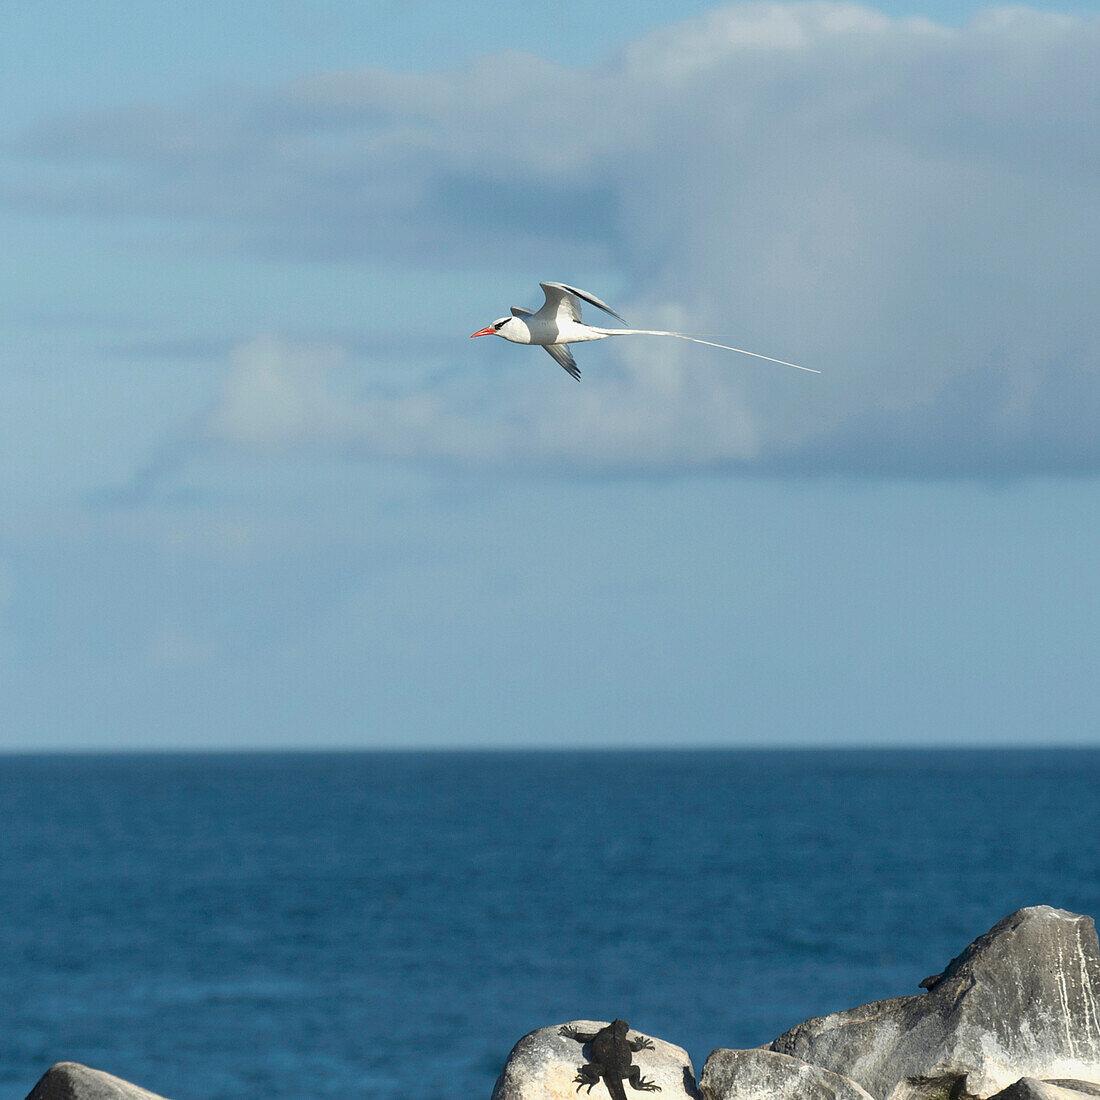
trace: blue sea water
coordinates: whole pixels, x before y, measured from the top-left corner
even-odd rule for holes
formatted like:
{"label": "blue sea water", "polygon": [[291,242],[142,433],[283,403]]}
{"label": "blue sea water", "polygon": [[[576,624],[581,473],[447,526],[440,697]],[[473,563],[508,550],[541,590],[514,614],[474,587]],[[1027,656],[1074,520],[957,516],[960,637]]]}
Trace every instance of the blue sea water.
{"label": "blue sea water", "polygon": [[698,1068],[712,1047],[760,1045],[806,1017],[911,991],[996,920],[1023,905],[1045,903],[1100,915],[1100,751],[845,752],[427,753],[0,757],[0,1087],[17,1100],[55,1060],[84,1061],[178,1100],[356,1097],[485,1100],[512,1044],[529,1029],[570,1019],[624,1017],[641,1030],[687,1047]]}

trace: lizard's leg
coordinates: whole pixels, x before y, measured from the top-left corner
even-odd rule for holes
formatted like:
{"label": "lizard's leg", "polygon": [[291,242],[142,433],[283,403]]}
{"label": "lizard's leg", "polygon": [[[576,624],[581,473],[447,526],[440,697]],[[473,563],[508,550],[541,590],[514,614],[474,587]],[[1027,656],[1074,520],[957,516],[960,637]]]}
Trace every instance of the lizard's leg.
{"label": "lizard's leg", "polygon": [[628,1044],[633,1052],[638,1052],[642,1050],[652,1050],[654,1049],[652,1040],[644,1036],[638,1035],[634,1040],[628,1040]]}
{"label": "lizard's leg", "polygon": [[576,1083],[578,1092],[586,1086],[590,1093],[594,1086],[600,1082],[602,1067],[593,1063],[587,1063],[580,1067],[577,1074],[574,1079],[574,1083]]}
{"label": "lizard's leg", "polygon": [[596,1033],[585,1033],[581,1032],[569,1024],[559,1027],[559,1034],[563,1036],[574,1040],[582,1044],[586,1044],[593,1041],[596,1037]]}
{"label": "lizard's leg", "polygon": [[662,1091],[661,1087],[641,1076],[641,1068],[636,1065],[632,1065],[627,1079],[634,1090],[641,1091]]}

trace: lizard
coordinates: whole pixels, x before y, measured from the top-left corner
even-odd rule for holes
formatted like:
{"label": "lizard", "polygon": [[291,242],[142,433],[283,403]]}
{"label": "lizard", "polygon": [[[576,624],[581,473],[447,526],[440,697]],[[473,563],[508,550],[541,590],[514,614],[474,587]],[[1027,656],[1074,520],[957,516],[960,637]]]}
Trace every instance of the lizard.
{"label": "lizard", "polygon": [[652,1040],[640,1035],[631,1040],[627,1038],[628,1024],[617,1018],[609,1025],[594,1033],[584,1033],[569,1025],[564,1025],[558,1030],[561,1035],[583,1044],[590,1044],[590,1062],[582,1065],[574,1079],[578,1092],[586,1086],[589,1093],[602,1077],[612,1100],[627,1100],[623,1081],[629,1082],[633,1089],[646,1092],[661,1091],[659,1086],[641,1076],[641,1068],[633,1063],[631,1055],[635,1052],[654,1049]]}

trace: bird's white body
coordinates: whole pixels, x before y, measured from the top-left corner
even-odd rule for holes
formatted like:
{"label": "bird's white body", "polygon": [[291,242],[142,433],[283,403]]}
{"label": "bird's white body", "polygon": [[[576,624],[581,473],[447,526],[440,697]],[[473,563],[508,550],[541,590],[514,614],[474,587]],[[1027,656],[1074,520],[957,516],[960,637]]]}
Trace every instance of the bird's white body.
{"label": "bird's white body", "polygon": [[586,301],[621,321],[626,322],[605,303],[589,293],[561,283],[543,282],[541,286],[545,295],[545,303],[536,313],[520,307],[511,307],[512,316],[502,318],[471,336],[496,335],[514,343],[542,346],[568,372],[579,381],[580,371],[566,345],[603,339],[612,336],[635,335],[667,336],[737,352],[815,373],[820,373],[810,368],[724,345],[683,333],[662,330],[610,329],[587,325],[581,321],[580,300]]}
{"label": "bird's white body", "polygon": [[511,342],[544,346],[582,342],[603,339],[612,334],[581,322],[568,319],[549,318],[535,314],[527,316],[516,316],[509,318],[504,326],[494,334]]}

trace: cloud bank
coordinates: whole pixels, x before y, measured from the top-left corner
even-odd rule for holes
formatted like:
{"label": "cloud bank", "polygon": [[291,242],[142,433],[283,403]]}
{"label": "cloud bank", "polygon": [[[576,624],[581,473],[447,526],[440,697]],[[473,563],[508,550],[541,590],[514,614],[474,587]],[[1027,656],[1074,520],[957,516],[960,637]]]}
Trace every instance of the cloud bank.
{"label": "cloud bank", "polygon": [[1100,471],[1100,328],[1096,303],[1100,265],[1100,19],[993,8],[958,30],[842,3],[732,5],[642,38],[598,67],[564,68],[520,52],[487,57],[466,71],[410,74],[368,69],[331,73],[227,100],[52,120],[23,135],[21,176],[3,198],[23,208],[113,219],[151,218],[208,246],[309,261],[353,259],[451,268],[479,327],[513,302],[479,302],[475,273],[494,265],[532,268],[514,301],[537,304],[539,278],[576,280],[576,269],[598,264],[617,269],[630,293],[612,302],[633,324],[729,334],[737,345],[821,368],[821,377],[672,341],[615,341],[609,358],[580,349],[584,383],[576,387],[542,352],[510,347],[524,369],[485,370],[458,333],[454,359],[469,369],[411,387],[348,394],[335,385],[328,351],[268,339],[241,348],[203,433],[218,444],[253,448],[321,444],[364,455],[498,468],[601,473],[713,470],[1006,477]]}

